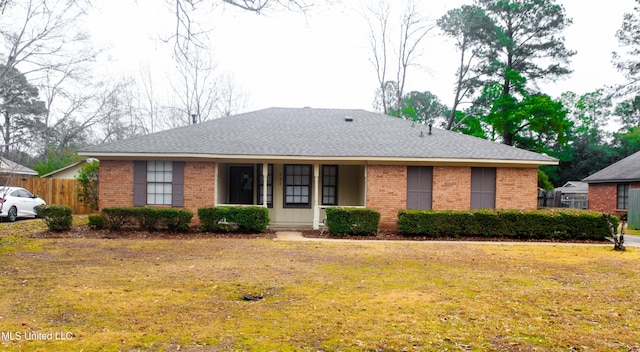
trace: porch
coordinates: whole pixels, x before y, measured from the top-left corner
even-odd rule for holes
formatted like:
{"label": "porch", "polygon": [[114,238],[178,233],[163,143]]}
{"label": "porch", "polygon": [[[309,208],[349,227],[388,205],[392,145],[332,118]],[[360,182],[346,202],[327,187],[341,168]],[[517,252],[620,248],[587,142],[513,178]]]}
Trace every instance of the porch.
{"label": "porch", "polygon": [[325,208],[330,207],[366,207],[366,168],[364,164],[287,163],[261,163],[229,162],[231,163],[216,163],[215,206],[236,206],[257,205],[267,207],[271,221],[270,228],[318,229],[325,216]]}

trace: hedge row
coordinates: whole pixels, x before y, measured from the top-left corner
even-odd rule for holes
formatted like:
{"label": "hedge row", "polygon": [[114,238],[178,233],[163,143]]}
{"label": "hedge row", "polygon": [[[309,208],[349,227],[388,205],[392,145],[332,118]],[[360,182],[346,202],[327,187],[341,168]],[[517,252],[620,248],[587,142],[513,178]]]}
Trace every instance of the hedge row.
{"label": "hedge row", "polygon": [[101,211],[101,220],[94,216],[89,219],[91,227],[99,228],[104,227],[113,230],[118,230],[126,226],[138,227],[144,230],[151,231],[162,229],[177,232],[183,232],[189,230],[189,225],[194,214],[187,210],[179,209],[163,208],[130,207],[120,208],[114,207],[112,208],[106,208]]}
{"label": "hedge row", "polygon": [[380,219],[380,213],[369,209],[359,208],[326,208],[326,222],[330,233],[337,236],[350,235],[374,235],[377,233]]}
{"label": "hedge row", "polygon": [[200,230],[204,232],[226,232],[258,233],[266,230],[270,221],[269,216],[268,209],[263,207],[255,206],[240,207],[226,206],[218,206],[220,207],[202,208],[198,208],[198,215],[201,225]]}
{"label": "hedge row", "polygon": [[[611,235],[607,221],[602,213],[586,211],[558,210],[549,209],[534,211],[508,211],[490,210],[468,211],[443,211],[403,210],[398,213],[398,226],[401,233],[408,236],[447,237],[484,237],[526,239],[562,239],[585,240],[602,240]],[[617,227],[617,218],[612,217],[613,225]]]}

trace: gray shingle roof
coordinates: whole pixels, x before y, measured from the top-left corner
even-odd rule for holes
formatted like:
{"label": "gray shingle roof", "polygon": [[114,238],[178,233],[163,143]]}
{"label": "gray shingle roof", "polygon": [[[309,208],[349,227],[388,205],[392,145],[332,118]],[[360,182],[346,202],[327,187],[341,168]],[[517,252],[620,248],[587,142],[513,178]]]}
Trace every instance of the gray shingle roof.
{"label": "gray shingle roof", "polygon": [[431,136],[427,126],[377,113],[352,109],[271,108],[223,118],[134,138],[88,147],[80,154],[97,157],[103,157],[114,154],[182,154],[260,157],[279,157],[400,158],[459,159],[521,161],[530,163],[555,164],[557,160],[548,156],[449,131],[434,128]]}
{"label": "gray shingle roof", "polygon": [[11,174],[26,175],[35,176],[38,174],[36,171],[14,162],[8,159],[4,158],[0,158],[0,174]]}
{"label": "gray shingle roof", "polygon": [[625,182],[640,181],[640,151],[639,151],[595,173],[582,180],[585,182],[591,183],[614,182]]}

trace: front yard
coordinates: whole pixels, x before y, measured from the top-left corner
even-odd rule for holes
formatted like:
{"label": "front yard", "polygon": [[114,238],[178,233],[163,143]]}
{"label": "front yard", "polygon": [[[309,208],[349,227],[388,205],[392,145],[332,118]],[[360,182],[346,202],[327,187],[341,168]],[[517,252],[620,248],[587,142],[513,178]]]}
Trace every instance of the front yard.
{"label": "front yard", "polygon": [[[119,239],[31,238],[0,223],[0,321],[0,350],[214,351],[241,350],[377,351],[446,350],[585,350],[636,351],[640,349],[640,290],[640,251],[613,252],[612,246],[566,245],[517,245],[419,242],[381,243],[279,242],[270,239],[192,238],[123,238]],[[256,301],[243,300],[243,295],[263,297]]]}

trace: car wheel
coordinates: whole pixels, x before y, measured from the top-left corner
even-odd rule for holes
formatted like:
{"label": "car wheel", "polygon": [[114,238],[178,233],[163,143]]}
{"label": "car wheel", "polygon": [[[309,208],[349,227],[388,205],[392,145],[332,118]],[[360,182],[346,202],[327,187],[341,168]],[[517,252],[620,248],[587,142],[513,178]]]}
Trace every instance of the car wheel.
{"label": "car wheel", "polygon": [[11,207],[8,212],[7,217],[7,218],[9,222],[13,222],[16,221],[17,217],[17,208],[15,207]]}

